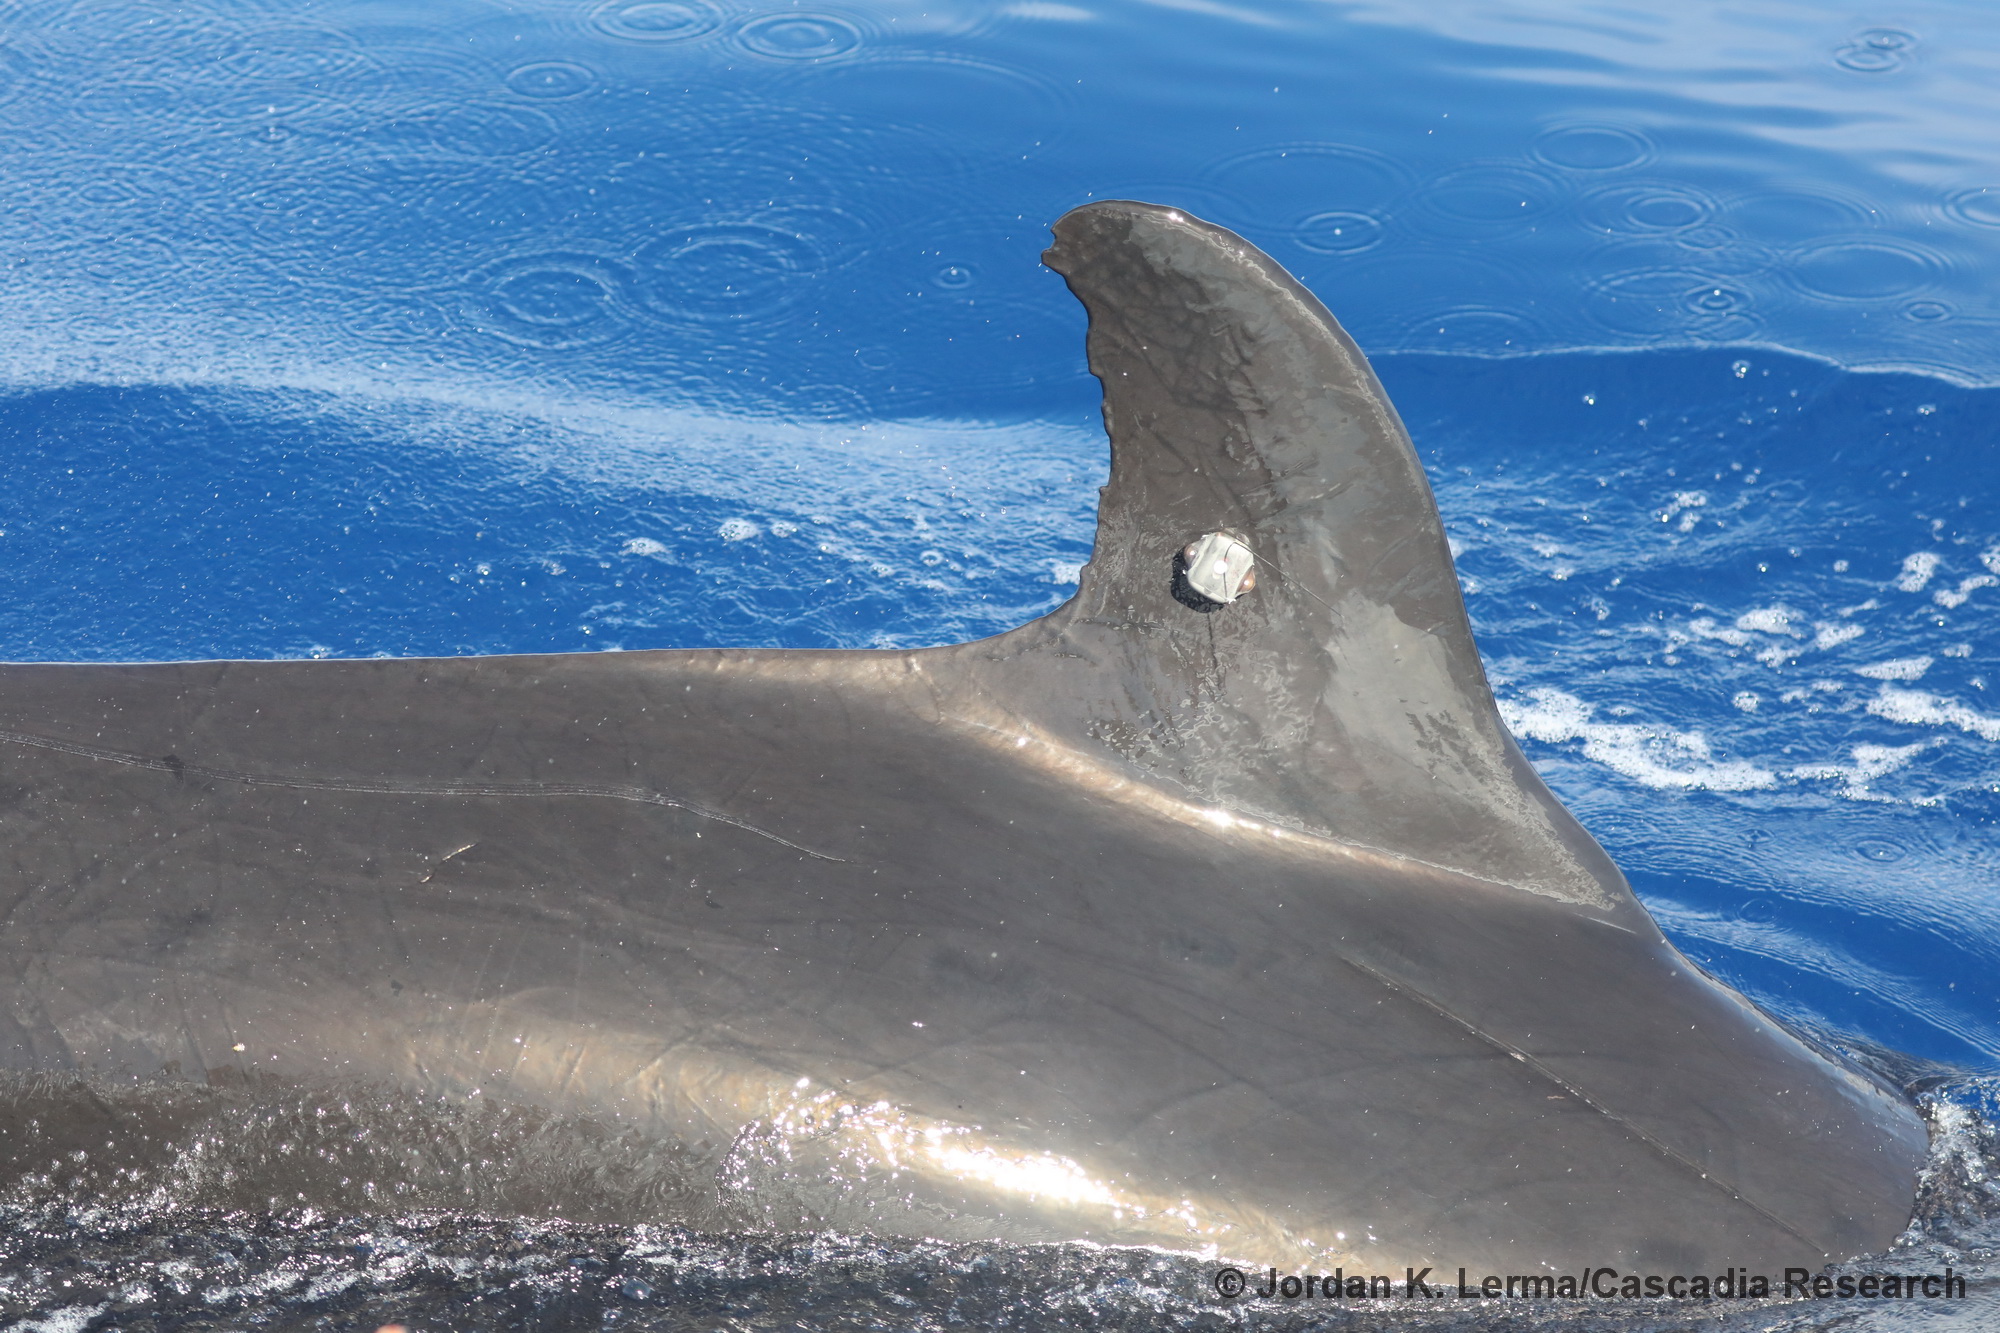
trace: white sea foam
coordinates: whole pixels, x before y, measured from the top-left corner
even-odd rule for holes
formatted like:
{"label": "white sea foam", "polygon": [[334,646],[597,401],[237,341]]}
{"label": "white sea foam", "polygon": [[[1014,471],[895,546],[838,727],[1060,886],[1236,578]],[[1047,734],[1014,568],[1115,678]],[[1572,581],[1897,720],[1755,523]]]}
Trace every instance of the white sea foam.
{"label": "white sea foam", "polygon": [[1760,790],[1776,785],[1776,774],[1741,760],[1715,761],[1705,736],[1697,731],[1682,732],[1660,725],[1597,722],[1591,719],[1595,707],[1561,690],[1539,687],[1529,690],[1526,698],[1500,701],[1501,717],[1517,737],[1553,744],[1581,741],[1584,756],[1650,788],[1726,791]]}
{"label": "white sea foam", "polygon": [[1689,622],[1688,630],[1695,638],[1717,640],[1736,647],[1748,646],[1754,641],[1749,633],[1739,628],[1719,628],[1712,617],[1700,617]]}
{"label": "white sea foam", "polygon": [[725,542],[736,542],[753,539],[761,535],[761,529],[754,523],[744,518],[736,517],[724,521],[718,528],[718,534]]}
{"label": "white sea foam", "polygon": [[1661,522],[1666,523],[1679,516],[1678,530],[1684,533],[1691,532],[1698,521],[1698,515],[1695,511],[1709,503],[1709,496],[1703,491],[1683,491],[1676,493],[1665,507],[1654,516]]}
{"label": "white sea foam", "polygon": [[639,537],[628,540],[622,548],[623,553],[633,555],[655,555],[667,553],[669,547],[652,538]]}
{"label": "white sea foam", "polygon": [[1967,602],[1975,591],[2000,584],[2000,578],[1992,574],[1980,574],[1961,579],[1956,590],[1940,589],[1933,593],[1934,603],[1953,610]]}
{"label": "white sea foam", "polygon": [[1944,742],[1940,738],[1898,747],[1864,744],[1852,747],[1850,763],[1804,765],[1788,770],[1785,776],[1798,779],[1834,780],[1842,783],[1837,794],[1850,799],[1886,802],[1896,799],[1875,792],[1871,786],[1873,781],[1906,766],[1917,754]]}
{"label": "white sea foam", "polygon": [[1816,632],[1814,642],[1816,648],[1823,651],[1831,649],[1861,636],[1866,632],[1864,627],[1855,623],[1816,622],[1814,627]]}
{"label": "white sea foam", "polygon": [[1930,552],[1917,552],[1906,556],[1902,563],[1901,571],[1894,585],[1901,591],[1914,593],[1920,591],[1928,584],[1940,565],[1940,557]]}
{"label": "white sea foam", "polygon": [[1990,741],[2000,741],[2000,718],[1980,713],[1959,701],[1920,691],[1900,689],[1886,683],[1867,707],[1870,713],[1888,720],[1909,725],[1954,727]]}
{"label": "white sea foam", "polygon": [[1925,674],[1933,663],[1933,658],[1928,655],[1891,660],[1862,666],[1855,668],[1858,674],[1877,680],[1890,681],[1913,681]]}
{"label": "white sea foam", "polygon": [[23,1333],[83,1333],[97,1317],[110,1307],[107,1303],[93,1306],[75,1305],[56,1308],[39,1319],[29,1319],[11,1327]]}
{"label": "white sea foam", "polygon": [[1751,610],[1737,617],[1735,624],[1738,629],[1776,635],[1795,635],[1799,632],[1792,627],[1792,613],[1784,607],[1771,607]]}

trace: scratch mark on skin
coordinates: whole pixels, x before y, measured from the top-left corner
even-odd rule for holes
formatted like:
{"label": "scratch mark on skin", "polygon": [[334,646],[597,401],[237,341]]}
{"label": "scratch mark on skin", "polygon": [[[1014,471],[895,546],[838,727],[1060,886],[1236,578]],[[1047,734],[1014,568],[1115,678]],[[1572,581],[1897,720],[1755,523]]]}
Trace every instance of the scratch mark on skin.
{"label": "scratch mark on skin", "polygon": [[1334,950],[1334,958],[1375,980],[1391,991],[1423,1005],[1476,1038],[1505,1053],[1586,1106],[1612,1121],[1667,1159],[1690,1172],[1804,1244],[1825,1253],[1828,1247],[1807,1237],[1738,1188],[1655,1137],[1639,1125],[1590,1096],[1533,1056],[1469,1021],[1420,991],[1405,986],[1374,968],[1342,951]]}
{"label": "scratch mark on skin", "polygon": [[440,858],[437,866],[426,872],[418,882],[422,884],[431,882],[438,869],[446,862],[477,846],[476,841],[460,847]]}
{"label": "scratch mark on skin", "polygon": [[271,775],[215,768],[186,762],[176,757],[159,758],[12,731],[0,731],[0,741],[171,774],[178,778],[206,779],[248,786],[374,794],[456,797],[576,797],[620,800],[678,810],[740,829],[819,860],[844,863],[846,859],[805,847],[762,828],[657,791],[632,786],[541,782],[458,782]]}

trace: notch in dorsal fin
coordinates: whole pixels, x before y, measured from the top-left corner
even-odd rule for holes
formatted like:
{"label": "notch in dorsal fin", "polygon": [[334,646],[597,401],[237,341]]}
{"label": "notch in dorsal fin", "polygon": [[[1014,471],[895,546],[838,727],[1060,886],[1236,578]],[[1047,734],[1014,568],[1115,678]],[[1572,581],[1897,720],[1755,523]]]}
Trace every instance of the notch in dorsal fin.
{"label": "notch in dorsal fin", "polygon": [[[1408,435],[1361,352],[1316,298],[1242,237],[1167,207],[1106,200],[1060,218],[1046,259],[1089,310],[1089,366],[1101,381],[1113,459],[1093,554],[1075,598],[1055,613],[978,648],[982,691],[1077,748],[1123,765],[1184,796],[1308,833],[1605,910],[1633,903],[1618,869],[1538,780],[1501,724],[1474,645],[1440,518]],[[1255,556],[1256,584],[1226,604],[1190,593],[1182,553],[1208,533],[1239,536]]]}

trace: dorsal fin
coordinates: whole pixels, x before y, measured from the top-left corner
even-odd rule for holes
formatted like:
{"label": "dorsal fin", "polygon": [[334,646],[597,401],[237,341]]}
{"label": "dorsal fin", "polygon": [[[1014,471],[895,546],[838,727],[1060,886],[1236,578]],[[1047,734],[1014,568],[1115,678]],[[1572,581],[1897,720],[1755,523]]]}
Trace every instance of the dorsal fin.
{"label": "dorsal fin", "polygon": [[[1409,436],[1361,352],[1321,304],[1270,258],[1233,233],[1161,206],[1106,200],[1060,218],[1046,259],[1089,310],[1089,366],[1102,382],[1112,458],[1093,555],[1072,602],[1023,629],[977,646],[983,693],[1094,759],[1112,761],[1181,796],[1303,832],[1573,902],[1611,909],[1633,902],[1618,869],[1537,779],[1500,722],[1471,634],[1441,522]],[[1189,589],[1177,561],[1188,542],[1215,531],[1239,533],[1255,554],[1258,583],[1236,602],[1210,603]]]}

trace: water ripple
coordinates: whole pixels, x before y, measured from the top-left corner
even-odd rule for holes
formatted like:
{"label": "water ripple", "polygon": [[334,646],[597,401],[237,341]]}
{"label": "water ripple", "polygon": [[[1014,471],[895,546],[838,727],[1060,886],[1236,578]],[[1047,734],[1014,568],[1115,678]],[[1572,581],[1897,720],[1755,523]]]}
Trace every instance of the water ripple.
{"label": "water ripple", "polygon": [[1535,142],[1532,154],[1547,165],[1575,170],[1600,171],[1623,169],[1640,165],[1651,159],[1655,150],[1649,139],[1635,130],[1608,124],[1574,124],[1545,131]]}
{"label": "water ripple", "polygon": [[[105,4],[97,0],[77,0],[72,4],[49,15],[37,26],[44,41],[61,56],[80,55],[98,62],[114,52],[120,65],[203,67],[219,65],[238,51],[240,39],[236,24],[222,16],[182,6],[147,2]],[[345,42],[336,35],[336,46]]]}
{"label": "water ripple", "polygon": [[1728,219],[1752,233],[1793,239],[1810,236],[1856,231],[1872,227],[1878,218],[1875,207],[1864,198],[1828,187],[1796,187],[1788,190],[1751,193],[1729,200],[1724,208]]}
{"label": "water ripple", "polygon": [[591,20],[598,31],[623,40],[646,43],[679,43],[703,37],[720,26],[721,16],[715,7],[702,0],[611,0],[593,12]]}
{"label": "water ripple", "polygon": [[1590,285],[1586,306],[1587,317],[1604,329],[1625,335],[1698,337],[1717,341],[1751,337],[1759,326],[1750,295],[1743,288],[1715,274],[1686,269],[1663,269],[1615,274]]}
{"label": "water ripple", "polygon": [[[1400,245],[1379,247],[1329,266],[1322,275],[1306,269],[1308,281],[1363,344],[1427,350],[1494,325],[1503,316],[1526,320],[1535,300],[1531,276],[1521,269],[1471,252],[1471,247]],[[1415,292],[1429,293],[1438,318],[1412,323],[1406,314]],[[1491,338],[1478,341],[1481,350],[1490,350]]]}
{"label": "water ripple", "polygon": [[4,103],[19,93],[32,82],[37,64],[31,56],[5,45],[0,45],[0,103]]}
{"label": "water ripple", "polygon": [[1868,861],[1879,864],[1888,864],[1904,860],[1909,853],[1907,847],[1884,836],[1859,840],[1853,847],[1855,854]]}
{"label": "water ripple", "polygon": [[1793,282],[1811,295],[1846,301],[1875,301],[1908,295],[1933,283],[1944,266],[1942,257],[1910,243],[1871,238],[1829,241],[1796,253],[1786,271]]}
{"label": "water ripple", "polygon": [[520,66],[508,73],[505,82],[510,89],[523,96],[546,101],[572,98],[591,90],[597,83],[597,75],[586,66],[567,61],[540,61]]}
{"label": "water ripple", "polygon": [[62,248],[64,266],[70,274],[90,280],[95,285],[126,289],[156,288],[187,268],[180,249],[170,237],[159,233],[138,232],[78,238]]}
{"label": "water ripple", "polygon": [[938,269],[932,279],[933,285],[939,289],[954,293],[963,292],[973,287],[977,280],[976,270],[970,265],[950,263]]}
{"label": "water ripple", "polygon": [[516,345],[547,350],[570,349],[610,341],[625,330],[625,294],[632,284],[628,271],[600,255],[553,251],[515,255],[486,265],[468,284],[465,313],[477,329]]}
{"label": "water ripple", "polygon": [[1912,34],[1898,29],[1878,28],[1863,31],[1837,50],[1834,56],[1835,63],[1844,69],[1862,73],[1885,73],[1902,68],[1910,61],[1916,40]]}
{"label": "water ripple", "polygon": [[1740,280],[1761,279],[1780,266],[1780,259],[1764,246],[1741,239],[1728,229],[1704,226],[1673,233],[1634,234],[1614,240],[1589,252],[1589,270],[1608,279],[1629,273],[1662,270],[1691,270],[1713,276],[1725,276]]}
{"label": "water ripple", "polygon": [[1424,207],[1412,218],[1425,230],[1454,237],[1484,234],[1526,227],[1554,210],[1563,192],[1561,185],[1547,174],[1518,164],[1473,165],[1437,176],[1421,190],[1419,197]]}
{"label": "water ripple", "polygon": [[466,102],[429,108],[408,123],[419,127],[422,140],[438,150],[468,158],[516,157],[538,151],[553,141],[558,133],[555,126],[542,111],[494,103]]}
{"label": "water ripple", "polygon": [[369,293],[365,298],[342,312],[340,322],[343,328],[364,342],[388,346],[407,347],[427,345],[447,335],[452,330],[452,321],[445,308],[423,296]]}
{"label": "water ripple", "polygon": [[1302,220],[1293,230],[1294,239],[1304,248],[1323,254],[1355,254],[1372,248],[1382,240],[1384,224],[1380,219],[1365,213],[1332,211],[1312,215]]}
{"label": "water ripple", "polygon": [[331,77],[357,66],[362,60],[351,37],[329,29],[287,27],[242,32],[235,37],[235,50],[219,63],[230,73],[246,79],[290,79]]}
{"label": "water ripple", "polygon": [[779,60],[825,62],[848,56],[863,46],[864,36],[855,24],[833,15],[804,12],[784,12],[755,17],[738,27],[733,35],[738,45],[756,55]]}
{"label": "water ripple", "polygon": [[1946,213],[1960,221],[1983,227],[2000,228],[2000,186],[1988,186],[1962,190],[1952,195],[1946,202]]}
{"label": "water ripple", "polygon": [[363,112],[388,111],[414,105],[434,105],[457,98],[477,98],[502,77],[502,69],[469,50],[424,43],[382,43],[369,46],[364,60],[335,79],[314,84],[341,102]]}
{"label": "water ripple", "polygon": [[1676,182],[1650,181],[1619,185],[1595,191],[1579,200],[1578,217],[1589,229],[1609,232],[1650,233],[1684,231],[1706,224],[1717,212],[1716,200],[1699,190]]}
{"label": "water ripple", "polygon": [[757,221],[707,222],[666,230],[666,234],[642,247],[634,257],[642,302],[648,310],[671,319],[703,322],[767,320],[779,314],[799,298],[806,281],[820,271],[824,257],[809,238],[787,228]]}
{"label": "water ripple", "polygon": [[74,109],[85,118],[129,131],[175,126],[187,119],[197,100],[185,85],[166,80],[119,78],[114,77],[86,84],[76,89],[72,95]]}
{"label": "water ripple", "polygon": [[1444,308],[1411,322],[1398,343],[1400,347],[1433,351],[1497,355],[1516,354],[1546,343],[1546,330],[1536,322],[1515,311],[1472,305]]}
{"label": "water ripple", "polygon": [[1389,157],[1364,148],[1337,143],[1306,142],[1274,146],[1232,156],[1210,164],[1198,173],[1200,183],[1249,202],[1254,216],[1296,226],[1305,219],[1334,211],[1374,215],[1383,213],[1406,192],[1412,179],[1407,169]]}
{"label": "water ripple", "polygon": [[[1025,68],[992,61],[920,52],[861,54],[849,60],[819,62],[787,78],[787,84],[815,103],[839,108],[857,143],[929,175],[986,173],[1043,153],[1065,137],[1074,119],[1073,95],[1050,78]],[[939,130],[937,107],[953,107],[953,130]]]}

